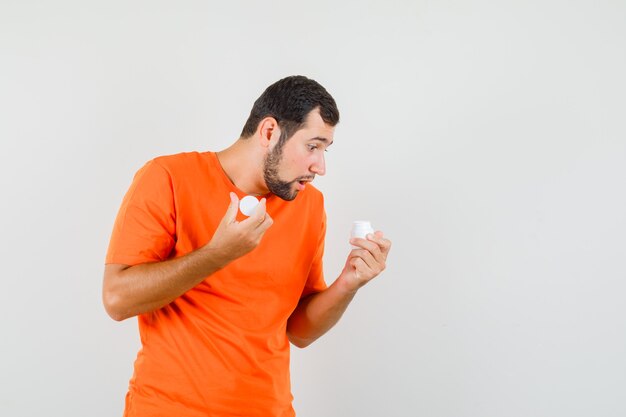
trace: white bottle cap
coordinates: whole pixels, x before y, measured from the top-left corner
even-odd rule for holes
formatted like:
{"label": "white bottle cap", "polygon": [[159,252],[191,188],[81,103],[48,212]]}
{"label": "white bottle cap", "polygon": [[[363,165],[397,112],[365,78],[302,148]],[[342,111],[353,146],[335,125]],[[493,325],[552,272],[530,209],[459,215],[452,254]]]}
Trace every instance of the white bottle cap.
{"label": "white bottle cap", "polygon": [[256,197],[252,196],[245,196],[240,200],[239,207],[240,210],[244,215],[249,216],[253,213],[256,207],[259,203],[259,201]]}

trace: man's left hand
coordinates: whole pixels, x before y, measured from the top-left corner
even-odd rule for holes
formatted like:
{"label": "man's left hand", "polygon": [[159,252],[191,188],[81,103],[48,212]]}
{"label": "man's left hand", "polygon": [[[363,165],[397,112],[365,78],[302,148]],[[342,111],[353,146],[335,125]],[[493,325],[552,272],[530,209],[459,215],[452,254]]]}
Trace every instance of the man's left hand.
{"label": "man's left hand", "polygon": [[391,247],[391,241],[385,238],[382,231],[376,231],[375,233],[367,235],[366,239],[358,238],[352,238],[349,243],[359,248],[351,250],[345,265],[340,277],[344,282],[348,290],[356,292],[361,287],[380,274],[386,267],[386,259]]}

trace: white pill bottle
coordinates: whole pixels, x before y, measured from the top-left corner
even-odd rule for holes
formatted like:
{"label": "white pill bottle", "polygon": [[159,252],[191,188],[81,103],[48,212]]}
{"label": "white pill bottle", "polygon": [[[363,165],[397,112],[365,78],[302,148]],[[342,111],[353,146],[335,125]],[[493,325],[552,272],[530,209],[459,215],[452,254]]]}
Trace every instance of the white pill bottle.
{"label": "white pill bottle", "polygon": [[[361,238],[366,239],[367,234],[374,233],[374,230],[371,225],[370,221],[354,221],[352,225],[351,233],[350,234],[350,238]],[[359,247],[353,246],[351,248],[357,248]]]}

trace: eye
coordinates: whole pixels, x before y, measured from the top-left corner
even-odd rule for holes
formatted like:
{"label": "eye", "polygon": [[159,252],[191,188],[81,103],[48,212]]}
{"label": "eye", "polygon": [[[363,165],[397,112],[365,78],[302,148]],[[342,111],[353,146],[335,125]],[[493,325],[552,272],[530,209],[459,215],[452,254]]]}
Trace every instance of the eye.
{"label": "eye", "polygon": [[318,145],[314,144],[308,144],[307,146],[310,151],[314,151],[314,150],[318,149]]}

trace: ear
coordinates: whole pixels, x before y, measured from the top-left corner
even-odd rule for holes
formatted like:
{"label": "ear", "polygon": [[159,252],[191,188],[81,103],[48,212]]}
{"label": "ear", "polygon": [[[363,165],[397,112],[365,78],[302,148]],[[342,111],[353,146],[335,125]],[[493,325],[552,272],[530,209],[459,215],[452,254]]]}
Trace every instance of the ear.
{"label": "ear", "polygon": [[271,145],[277,142],[280,136],[280,129],[277,122],[275,118],[271,117],[267,117],[259,122],[258,133],[259,138],[261,146],[269,149]]}

